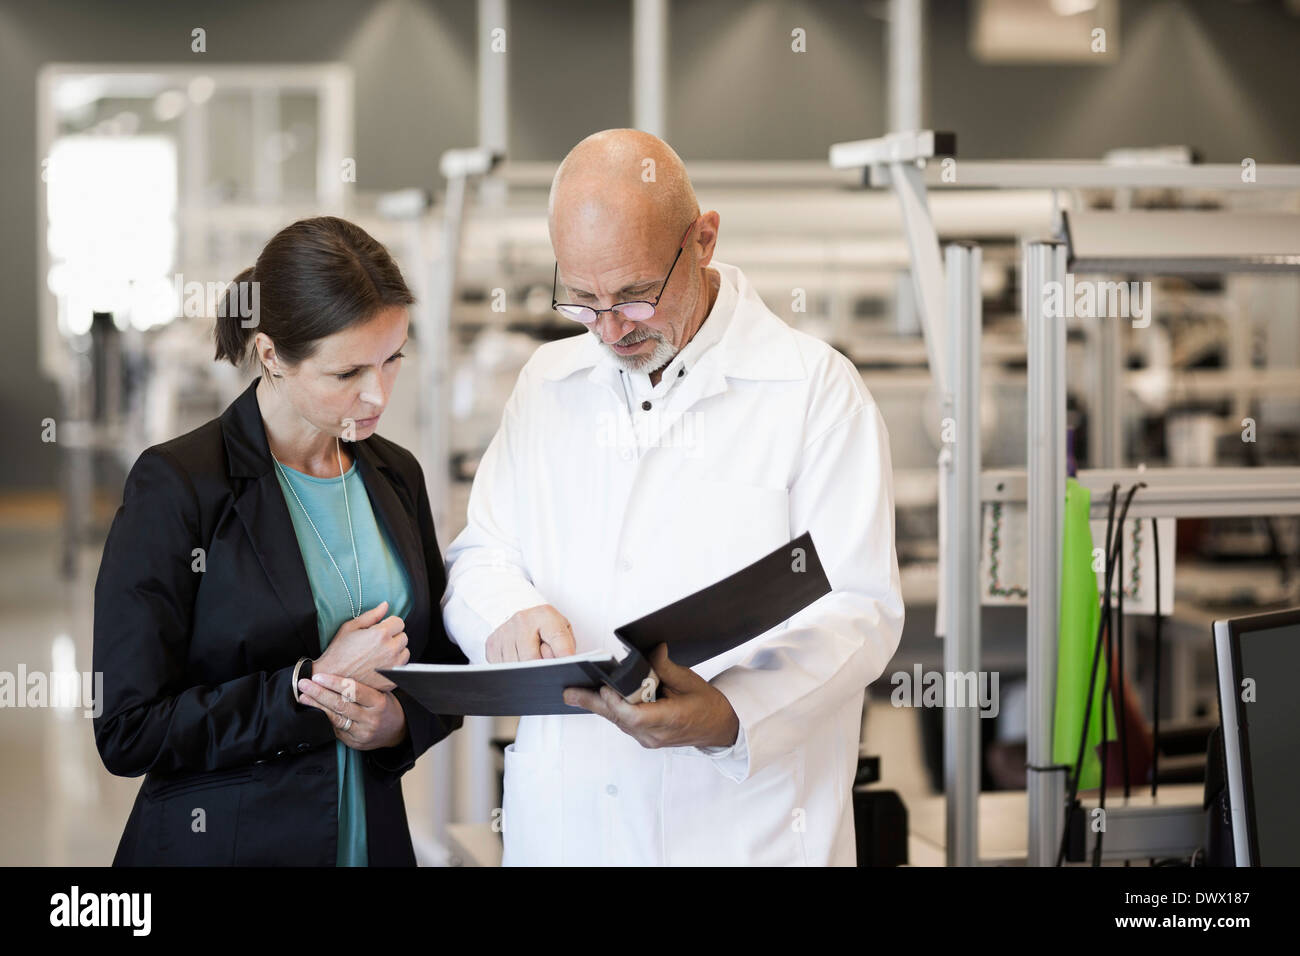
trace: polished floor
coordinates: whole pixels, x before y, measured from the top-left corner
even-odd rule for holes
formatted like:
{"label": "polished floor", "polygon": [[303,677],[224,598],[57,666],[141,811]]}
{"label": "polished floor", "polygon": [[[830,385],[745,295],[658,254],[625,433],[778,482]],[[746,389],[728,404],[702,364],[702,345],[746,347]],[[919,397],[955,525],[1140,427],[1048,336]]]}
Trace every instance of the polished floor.
{"label": "polished floor", "polygon": [[[113,777],[104,770],[94,746],[91,723],[81,707],[48,707],[7,706],[0,710],[0,802],[4,814],[0,833],[0,863],[8,865],[108,864],[140,781]],[[62,578],[57,515],[38,505],[28,509],[6,507],[4,524],[0,526],[0,671],[16,677],[20,672],[89,671],[91,658],[91,592],[98,555],[87,549],[81,564],[81,579],[71,585]]]}

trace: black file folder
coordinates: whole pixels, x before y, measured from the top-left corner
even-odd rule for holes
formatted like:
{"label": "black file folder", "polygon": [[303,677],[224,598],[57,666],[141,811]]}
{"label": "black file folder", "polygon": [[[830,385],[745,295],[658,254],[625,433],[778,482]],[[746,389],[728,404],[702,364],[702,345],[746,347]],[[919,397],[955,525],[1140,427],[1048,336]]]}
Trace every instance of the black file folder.
{"label": "black file folder", "polygon": [[726,652],[769,631],[831,591],[810,533],[805,533],[722,580],[615,630],[626,654],[598,651],[537,661],[474,665],[411,665],[380,671],[432,713],[461,715],[510,716],[583,713],[588,711],[564,704],[562,696],[566,687],[596,688],[605,683],[625,698],[637,690],[650,672],[649,654],[659,643],[666,643],[671,661],[687,668]]}

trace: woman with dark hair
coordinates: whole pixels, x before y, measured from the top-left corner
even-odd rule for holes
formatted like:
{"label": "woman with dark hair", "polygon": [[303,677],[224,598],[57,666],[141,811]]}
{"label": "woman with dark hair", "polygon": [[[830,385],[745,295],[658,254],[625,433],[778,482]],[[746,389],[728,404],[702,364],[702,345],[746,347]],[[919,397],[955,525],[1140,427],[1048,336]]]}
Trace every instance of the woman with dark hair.
{"label": "woman with dark hair", "polygon": [[374,434],[400,368],[413,298],[388,252],[361,228],[336,217],[299,220],[278,233],[227,290],[216,319],[216,359],[259,365],[261,375],[218,419],[144,452],[132,468],[107,541],[95,590],[94,669],[103,674],[102,707],[93,724],[99,753],[112,774],[145,775],[114,860],[115,865],[180,864],[415,865],[399,779],[420,754],[461,724],[460,717],[431,715],[377,671],[409,662],[464,662],[443,629],[440,605],[446,581],[421,468],[410,452]]}

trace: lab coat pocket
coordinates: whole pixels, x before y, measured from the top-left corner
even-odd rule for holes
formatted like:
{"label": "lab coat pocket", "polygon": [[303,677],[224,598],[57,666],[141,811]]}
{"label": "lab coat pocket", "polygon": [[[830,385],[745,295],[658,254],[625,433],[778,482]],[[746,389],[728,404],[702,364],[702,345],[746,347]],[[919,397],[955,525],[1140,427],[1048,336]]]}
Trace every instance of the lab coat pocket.
{"label": "lab coat pocket", "polygon": [[542,751],[517,752],[515,742],[505,747],[502,822],[504,850],[503,866],[557,865],[561,863],[561,795],[559,783],[559,754]]}
{"label": "lab coat pocket", "polygon": [[708,757],[682,754],[670,757],[665,788],[664,824],[669,865],[735,865],[805,865],[804,751],[796,749],[742,783],[737,783],[723,776]]}

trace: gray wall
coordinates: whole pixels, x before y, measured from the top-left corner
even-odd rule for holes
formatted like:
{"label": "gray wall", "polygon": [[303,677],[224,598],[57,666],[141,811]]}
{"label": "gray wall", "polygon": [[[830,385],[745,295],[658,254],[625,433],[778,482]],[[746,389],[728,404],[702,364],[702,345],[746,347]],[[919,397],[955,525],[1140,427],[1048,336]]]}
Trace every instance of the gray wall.
{"label": "gray wall", "polygon": [[[981,158],[1093,158],[1113,147],[1187,144],[1197,148],[1206,162],[1238,162],[1247,155],[1262,163],[1300,163],[1300,18],[1286,14],[1280,0],[1246,3],[1223,0],[1120,0],[1119,57],[1111,66],[989,66],[976,63],[969,53],[967,13],[934,17],[929,41],[931,126],[958,131],[958,154]],[[936,10],[966,6],[937,0]]]}
{"label": "gray wall", "polygon": [[[190,29],[207,29],[209,62],[293,62],[342,60],[355,68],[358,178],[361,188],[437,187],[436,158],[443,149],[476,141],[476,14],[472,0],[386,0],[365,6],[348,0],[267,0],[219,3],[0,0],[0,282],[5,292],[4,348],[0,348],[0,486],[47,486],[55,475],[55,447],[39,442],[40,419],[59,414],[56,392],[36,368],[36,189],[40,184],[35,144],[36,74],[45,62],[188,62]],[[1235,4],[1222,0],[1121,0],[1120,55],[1112,66],[989,66],[976,63],[968,51],[968,3],[931,0],[927,78],[930,126],[958,131],[960,155],[987,158],[1086,158],[1113,147],[1191,143],[1209,161],[1300,162],[1300,20],[1285,13],[1279,0]],[[884,28],[874,13],[882,4],[848,0],[676,0],[671,12],[669,137],[682,155],[691,159],[824,159],[829,142],[880,134],[884,125]],[[555,160],[591,130],[630,123],[630,4],[611,0],[513,0],[509,34],[512,157]],[[790,30],[807,30],[807,53],[790,51]]]}

